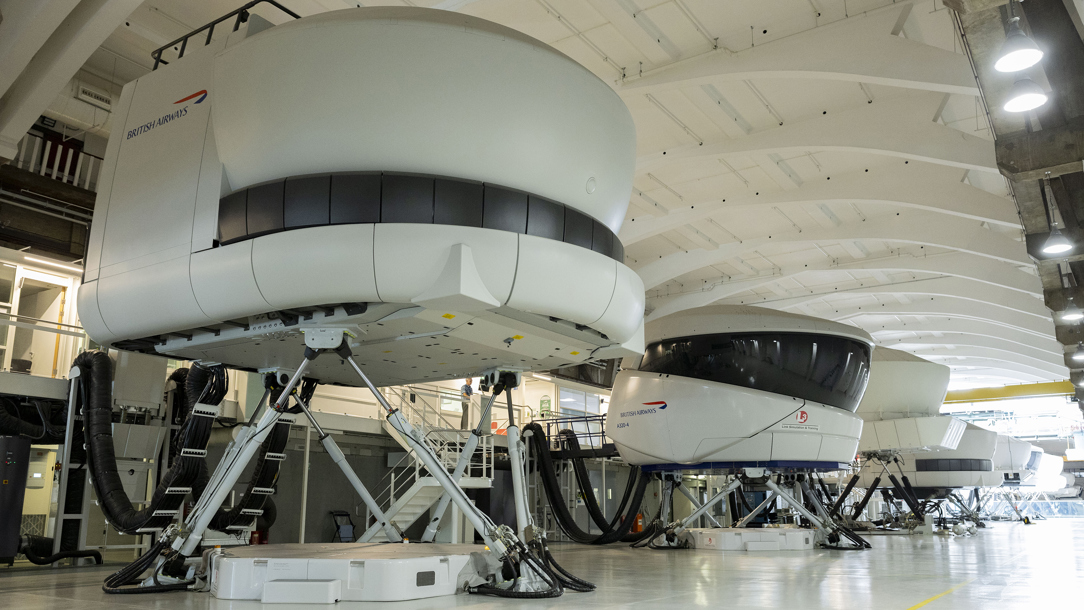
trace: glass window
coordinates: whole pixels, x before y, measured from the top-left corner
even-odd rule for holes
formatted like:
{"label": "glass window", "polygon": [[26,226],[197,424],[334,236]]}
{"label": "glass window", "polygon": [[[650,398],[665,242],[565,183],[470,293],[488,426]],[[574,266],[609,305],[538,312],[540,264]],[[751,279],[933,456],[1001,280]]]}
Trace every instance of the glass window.
{"label": "glass window", "polygon": [[10,304],[12,298],[15,275],[16,275],[16,267],[6,263],[0,264],[0,304]]}
{"label": "glass window", "polygon": [[586,394],[586,411],[590,413],[596,414],[600,413],[600,396],[596,394]]}
{"label": "glass window", "polygon": [[803,333],[722,333],[672,339],[648,345],[640,371],[677,375],[728,384],[805,399],[855,412],[868,382],[871,348],[864,343],[844,337]]}
{"label": "glass window", "polygon": [[586,392],[561,387],[559,390],[560,414],[564,415],[568,415],[572,416],[583,415],[586,409]]}
{"label": "glass window", "polygon": [[441,404],[441,410],[450,412],[461,413],[463,412],[463,406],[462,404],[465,399],[461,399],[453,397],[441,396],[440,400]]}

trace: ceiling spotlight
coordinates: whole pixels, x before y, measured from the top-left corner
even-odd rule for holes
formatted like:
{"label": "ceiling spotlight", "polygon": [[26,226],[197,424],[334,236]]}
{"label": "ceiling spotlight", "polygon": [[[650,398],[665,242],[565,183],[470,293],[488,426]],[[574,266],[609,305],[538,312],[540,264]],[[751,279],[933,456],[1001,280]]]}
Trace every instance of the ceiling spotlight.
{"label": "ceiling spotlight", "polygon": [[1073,249],[1073,245],[1060,231],[1055,225],[1044,245],[1042,249],[1043,253],[1048,254],[1058,254],[1066,252]]}
{"label": "ceiling spotlight", "polygon": [[1084,318],[1084,312],[1070,300],[1070,304],[1065,310],[1061,312],[1061,318],[1065,321],[1078,321]]}
{"label": "ceiling spotlight", "polygon": [[1076,362],[1080,362],[1084,361],[1084,343],[1078,343],[1078,346],[1074,353],[1072,354],[1071,359]]}
{"label": "ceiling spotlight", "polygon": [[1042,59],[1043,53],[1037,46],[1022,30],[1019,23],[1020,17],[1013,17],[1010,21],[1007,36],[999,54],[999,58],[994,66],[998,72],[1016,72],[1033,66]]}
{"label": "ceiling spotlight", "polygon": [[1048,97],[1045,91],[1037,84],[1029,78],[1023,78],[1015,82],[1008,96],[1008,100],[1003,107],[1006,112],[1023,112],[1035,109],[1046,103]]}

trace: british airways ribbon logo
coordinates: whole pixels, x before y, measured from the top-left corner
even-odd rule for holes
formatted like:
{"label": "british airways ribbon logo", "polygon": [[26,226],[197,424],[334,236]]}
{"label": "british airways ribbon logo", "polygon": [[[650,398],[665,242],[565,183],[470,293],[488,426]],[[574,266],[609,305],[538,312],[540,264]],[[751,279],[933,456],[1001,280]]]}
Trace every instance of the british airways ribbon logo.
{"label": "british airways ribbon logo", "polygon": [[207,95],[207,90],[201,90],[173,103],[175,104],[179,104],[193,99],[197,97],[200,98],[194,102],[194,104],[198,104],[202,102],[206,99]]}
{"label": "british airways ribbon logo", "polygon": [[656,401],[654,402],[650,402],[642,403],[646,406],[655,406],[659,409],[666,409],[668,404],[664,401]]}

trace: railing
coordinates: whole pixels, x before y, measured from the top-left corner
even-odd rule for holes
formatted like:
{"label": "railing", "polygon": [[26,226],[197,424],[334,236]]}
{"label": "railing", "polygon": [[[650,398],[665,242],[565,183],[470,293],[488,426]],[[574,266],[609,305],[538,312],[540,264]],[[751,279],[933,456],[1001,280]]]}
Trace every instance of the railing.
{"label": "railing", "polygon": [[87,338],[81,327],[9,313],[6,306],[0,305],[0,370],[51,378],[64,377],[73,358],[87,346]]}
{"label": "railing", "polygon": [[[437,398],[437,405],[444,392],[412,386],[383,389],[385,396],[404,416],[411,425],[422,434],[426,443],[434,452],[443,466],[450,472],[455,469],[471,430],[463,430],[443,416],[439,407],[435,407],[428,398]],[[376,503],[383,508],[389,508],[421,478],[428,476],[428,472],[412,450],[408,450],[375,487],[379,490],[375,497]],[[481,439],[463,476],[493,479],[493,436],[485,435]],[[367,527],[371,519],[371,515],[366,508],[365,521]],[[355,508],[355,514],[361,515],[360,509],[363,505],[359,503]]]}
{"label": "railing", "polygon": [[605,415],[592,415],[588,416],[564,416],[535,420],[546,429],[547,436],[551,449],[559,451],[562,447],[562,437],[560,433],[564,430],[570,430],[574,433],[582,448],[598,449],[613,442],[606,436],[605,427]]}
{"label": "railing", "polygon": [[152,70],[156,70],[159,65],[170,63],[162,58],[162,54],[165,50],[178,45],[178,59],[184,55],[190,38],[203,31],[208,31],[203,45],[205,46],[211,42],[215,28],[219,24],[235,17],[232,31],[237,31],[242,23],[247,22],[249,15],[249,9],[261,3],[267,3],[277,8],[295,19],[299,19],[300,15],[290,10],[273,0],[255,0],[167,44],[153,51],[151,55],[155,62]]}
{"label": "railing", "polygon": [[64,144],[46,140],[40,135],[27,133],[19,143],[18,151],[11,164],[18,168],[90,191],[96,192],[102,158],[90,154]]}

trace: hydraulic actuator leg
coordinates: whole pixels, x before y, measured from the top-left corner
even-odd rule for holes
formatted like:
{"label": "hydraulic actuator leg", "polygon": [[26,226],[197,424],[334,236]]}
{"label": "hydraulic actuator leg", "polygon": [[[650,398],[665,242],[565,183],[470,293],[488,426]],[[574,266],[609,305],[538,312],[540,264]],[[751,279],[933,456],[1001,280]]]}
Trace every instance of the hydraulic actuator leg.
{"label": "hydraulic actuator leg", "polygon": [[[495,400],[504,388],[503,385],[496,385],[481,414],[478,425],[472,430],[465,443],[452,475],[452,480],[458,484],[465,472],[481,440],[483,423],[489,421],[489,414]],[[430,521],[422,537],[422,542],[432,542],[437,534],[440,522],[452,498],[448,493],[443,493],[432,511]]]}
{"label": "hydraulic actuator leg", "polygon": [[344,358],[355,371],[387,413],[387,421],[404,439],[422,462],[431,475],[437,480],[456,505],[482,537],[487,546],[499,557],[506,557],[510,547],[518,543],[513,534],[511,537],[480,510],[474,505],[439,461],[433,451],[420,436],[399,410],[392,407],[360,368],[346,347]]}
{"label": "hydraulic actuator leg", "polygon": [[733,526],[738,528],[745,527],[758,515],[773,502],[778,494],[779,493],[773,488],[763,502],[755,508],[747,515],[736,524]]}
{"label": "hydraulic actuator leg", "polygon": [[272,407],[266,410],[253,427],[248,427],[231,443],[210,480],[203,495],[185,521],[184,534],[175,539],[172,548],[179,551],[182,557],[190,557],[195,553],[210,522],[237,482],[245,468],[276,424],[284,416],[283,411],[293,388],[297,386],[309,364],[319,353],[307,350],[305,358]]}
{"label": "hydraulic actuator leg", "polygon": [[[330,434],[324,431],[311,412],[307,404],[298,396],[297,401],[312,426],[317,433],[319,441],[333,461],[341,470],[354,488],[376,520],[370,530],[383,529],[389,541],[398,542],[402,540],[401,532],[387,519],[375,500],[348,463],[344,454]],[[359,541],[369,540],[363,536]]]}
{"label": "hydraulic actuator leg", "polygon": [[699,512],[698,516],[702,515],[706,517],[710,524],[711,524],[715,527],[722,527],[713,516],[707,513],[706,509],[712,505],[706,505],[702,506],[699,501],[687,487],[682,483],[678,483],[677,486],[678,490],[688,499],[694,508],[694,511]]}
{"label": "hydraulic actuator leg", "polygon": [[[724,501],[728,494],[737,489],[741,486],[741,481],[739,477],[735,477],[731,482],[710,499],[702,505],[698,505],[692,495],[682,484],[681,488],[697,508],[694,512],[680,522],[670,528],[670,532],[676,534],[686,529],[698,518],[714,505],[719,502]],[[710,521],[717,527],[722,527],[716,520],[709,515]]]}

